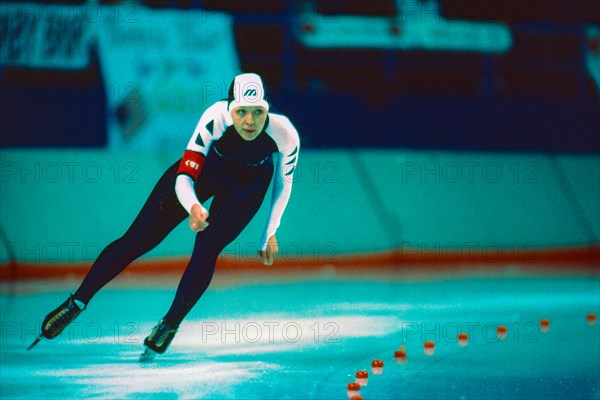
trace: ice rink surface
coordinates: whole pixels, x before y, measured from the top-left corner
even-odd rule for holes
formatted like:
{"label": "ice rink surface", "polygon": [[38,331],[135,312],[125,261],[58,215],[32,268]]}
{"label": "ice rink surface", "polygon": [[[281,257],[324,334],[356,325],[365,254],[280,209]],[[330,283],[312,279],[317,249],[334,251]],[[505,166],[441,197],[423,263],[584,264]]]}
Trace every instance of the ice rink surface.
{"label": "ice rink surface", "polygon": [[[150,363],[137,363],[144,338],[167,310],[174,295],[177,280],[157,282],[124,279],[101,290],[74,324],[52,341],[44,340],[28,353],[24,350],[38,334],[43,317],[77,288],[78,281],[3,284],[0,299],[1,324],[0,395],[2,399],[74,398],[163,399],[193,398],[222,399],[348,399],[347,385],[355,380],[356,371],[367,370],[370,380],[359,392],[366,399],[600,399],[600,324],[587,321],[588,313],[600,314],[600,286],[597,273],[576,276],[544,274],[479,274],[406,280],[400,271],[394,279],[366,272],[350,277],[331,274],[271,280],[251,279],[217,280],[184,321],[168,352]],[[404,345],[407,353],[407,363],[395,363],[394,352]],[[385,363],[381,374],[374,374],[370,363],[377,358]],[[461,331],[469,335],[468,346],[459,346],[456,338]],[[434,355],[426,355],[423,350],[424,341],[435,342]],[[499,340],[496,327],[506,325],[507,337]],[[549,319],[549,331],[543,332],[539,326],[541,319]]]}

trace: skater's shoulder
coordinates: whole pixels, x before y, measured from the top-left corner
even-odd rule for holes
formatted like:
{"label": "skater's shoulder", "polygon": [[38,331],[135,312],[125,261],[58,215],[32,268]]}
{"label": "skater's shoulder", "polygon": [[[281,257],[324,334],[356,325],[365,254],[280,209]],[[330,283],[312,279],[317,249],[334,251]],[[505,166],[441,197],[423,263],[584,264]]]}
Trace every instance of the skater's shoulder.
{"label": "skater's shoulder", "polygon": [[211,119],[227,119],[228,116],[231,120],[229,113],[227,102],[223,100],[214,103],[204,111],[203,115]]}
{"label": "skater's shoulder", "polygon": [[284,144],[299,144],[299,136],[297,130],[287,116],[277,113],[273,113],[269,112],[269,123],[266,131],[274,138],[276,142]]}

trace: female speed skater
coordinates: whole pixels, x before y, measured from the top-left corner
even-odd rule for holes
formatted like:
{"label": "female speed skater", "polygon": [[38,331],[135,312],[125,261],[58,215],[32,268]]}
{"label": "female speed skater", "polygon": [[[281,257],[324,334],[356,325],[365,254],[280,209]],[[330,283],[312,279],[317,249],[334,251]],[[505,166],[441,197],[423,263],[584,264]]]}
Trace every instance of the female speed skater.
{"label": "female speed skater", "polygon": [[[40,335],[28,349],[32,348],[43,337],[50,339],[59,335],[85,308],[94,295],[135,260],[155,247],[180,223],[189,216],[189,227],[196,235],[193,251],[179,284],[171,307],[144,341],[145,351],[140,360],[152,358],[156,353],[164,353],[173,339],[181,322],[207,289],[214,273],[216,261],[222,250],[240,234],[260,208],[274,173],[273,191],[269,215],[261,237],[259,255],[264,264],[271,265],[278,250],[277,240],[275,234],[291,194],[293,175],[299,156],[299,135],[287,117],[270,112],[261,76],[251,73],[236,75],[231,84],[227,99],[215,103],[203,113],[182,157],[166,170],[152,191],[138,215],[124,235],[107,246],[100,254],[77,290],[62,304],[47,315],[43,322]],[[212,196],[212,202],[208,211],[203,205]]]}

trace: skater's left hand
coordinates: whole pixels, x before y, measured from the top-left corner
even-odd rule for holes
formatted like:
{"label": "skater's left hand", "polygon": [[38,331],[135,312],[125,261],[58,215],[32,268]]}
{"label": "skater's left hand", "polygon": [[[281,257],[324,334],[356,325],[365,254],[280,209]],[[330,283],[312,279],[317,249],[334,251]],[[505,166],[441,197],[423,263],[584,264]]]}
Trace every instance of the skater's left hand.
{"label": "skater's left hand", "polygon": [[259,255],[261,258],[264,265],[272,265],[276,254],[278,253],[278,244],[275,235],[274,235],[269,238],[267,242],[267,246],[265,251],[259,249]]}

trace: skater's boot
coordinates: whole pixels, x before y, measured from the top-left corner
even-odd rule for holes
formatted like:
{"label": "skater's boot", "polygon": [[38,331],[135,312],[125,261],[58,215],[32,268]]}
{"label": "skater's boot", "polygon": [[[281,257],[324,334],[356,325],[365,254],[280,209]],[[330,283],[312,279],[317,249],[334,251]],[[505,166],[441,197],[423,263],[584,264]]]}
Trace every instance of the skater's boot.
{"label": "skater's boot", "polygon": [[148,348],[160,354],[164,353],[166,351],[174,337],[177,331],[177,328],[174,328],[168,325],[163,318],[153,329],[150,335],[144,339],[144,345]]}
{"label": "skater's boot", "polygon": [[42,336],[51,339],[57,336],[82,312],[85,307],[84,303],[75,299],[72,293],[67,300],[54,310],[47,315],[42,324]]}

